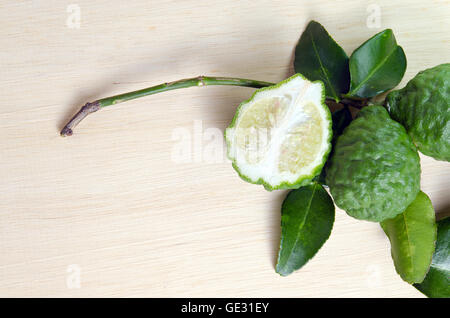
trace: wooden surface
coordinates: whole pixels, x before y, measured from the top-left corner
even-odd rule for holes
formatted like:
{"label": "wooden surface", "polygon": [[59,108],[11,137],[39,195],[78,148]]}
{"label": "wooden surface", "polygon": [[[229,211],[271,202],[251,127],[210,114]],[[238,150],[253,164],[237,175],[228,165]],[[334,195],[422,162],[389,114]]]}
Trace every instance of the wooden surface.
{"label": "wooden surface", "polygon": [[[163,82],[199,75],[236,76],[276,82],[292,74],[292,53],[301,33],[310,18],[320,21],[349,54],[366,39],[385,28],[392,28],[408,59],[408,68],[400,87],[420,70],[449,61],[450,43],[450,1],[167,1],[3,1],[0,7],[1,87],[0,116],[0,296],[115,296],[176,297],[193,296],[216,297],[423,297],[420,293],[402,281],[395,272],[390,256],[389,244],[378,224],[354,220],[339,209],[331,238],[314,258],[300,271],[284,279],[273,272],[279,241],[280,206],[286,191],[267,192],[261,187],[242,182],[227,161],[176,163],[173,158],[177,128],[185,128],[194,137],[194,124],[200,122],[204,130],[215,127],[223,131],[230,121],[238,104],[252,93],[253,89],[221,87],[194,88],[157,95],[119,105],[92,115],[79,126],[73,137],[63,139],[57,134],[67,119],[85,102]],[[436,210],[441,214],[449,211],[450,165],[422,156],[422,188],[431,198]],[[374,5],[380,9],[380,27],[367,22]],[[75,11],[78,5],[81,14],[80,29],[71,17]],[[204,149],[208,143],[205,139],[200,145]]]}

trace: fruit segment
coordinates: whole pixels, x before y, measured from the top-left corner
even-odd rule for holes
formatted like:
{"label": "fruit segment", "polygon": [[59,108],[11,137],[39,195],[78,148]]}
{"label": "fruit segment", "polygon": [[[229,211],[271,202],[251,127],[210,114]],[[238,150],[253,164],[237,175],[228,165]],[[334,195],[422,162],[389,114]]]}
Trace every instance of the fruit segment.
{"label": "fruit segment", "polygon": [[310,82],[298,74],[274,86],[258,90],[251,98],[240,105],[230,126],[226,131],[229,158],[233,161],[233,165],[243,179],[252,183],[263,184],[268,190],[283,188],[297,188],[303,184],[307,183],[320,171],[330,150],[331,128],[330,112],[324,102],[324,88],[321,82]]}

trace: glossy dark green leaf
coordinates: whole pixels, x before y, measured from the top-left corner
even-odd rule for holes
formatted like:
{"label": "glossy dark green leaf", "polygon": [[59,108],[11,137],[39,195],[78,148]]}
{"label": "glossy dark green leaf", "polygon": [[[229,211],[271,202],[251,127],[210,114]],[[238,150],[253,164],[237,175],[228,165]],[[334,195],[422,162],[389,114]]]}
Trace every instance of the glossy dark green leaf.
{"label": "glossy dark green leaf", "polygon": [[402,48],[398,45],[391,29],[387,29],[375,35],[364,43],[352,53],[349,63],[351,79],[350,90],[347,96],[366,98],[375,96],[394,87],[401,81],[406,69],[406,57]]}
{"label": "glossy dark green leaf", "polygon": [[414,285],[417,289],[429,297],[436,298],[450,298],[450,216],[437,223],[438,227],[437,232],[436,248],[433,257],[430,269],[422,283]]}
{"label": "glossy dark green leaf", "polygon": [[282,231],[280,247],[276,268],[276,272],[283,276],[287,276],[304,265],[310,259],[314,256],[328,238],[331,232],[334,221],[335,214],[335,210],[333,202],[330,196],[320,184],[315,183],[295,190],[290,191],[282,205],[282,210],[281,225]]}
{"label": "glossy dark green leaf", "polygon": [[321,184],[322,185],[327,187],[326,182],[326,170],[327,162],[322,169],[321,173],[312,180],[315,182],[317,182]]}
{"label": "glossy dark green leaf", "polygon": [[435,248],[436,232],[435,213],[430,200],[426,194],[420,191],[415,199],[407,208],[404,212],[394,218],[383,221],[381,225],[386,234],[389,238],[391,245],[391,253],[397,273],[408,283],[419,283],[423,281],[429,269],[433,253]]}
{"label": "glossy dark green leaf", "polygon": [[349,86],[350,76],[348,68],[348,57],[342,48],[335,42],[322,25],[315,21],[311,21],[306,28],[302,35],[296,47],[294,65],[295,71],[302,74],[310,80],[320,80],[324,83],[326,91],[326,95],[334,100],[339,101],[341,94],[348,92]]}
{"label": "glossy dark green leaf", "polygon": [[[337,137],[341,135],[346,127],[351,123],[352,119],[352,115],[348,107],[345,107],[332,113],[332,124],[333,134],[332,145],[334,148],[335,142],[336,144]],[[326,171],[328,160],[326,164],[323,168],[320,175],[315,178],[315,180],[323,185],[326,185]],[[332,148],[329,158],[331,158],[333,152]]]}
{"label": "glossy dark green leaf", "polygon": [[346,127],[351,123],[352,119],[352,115],[348,107],[346,107],[334,112],[332,115],[333,140],[336,140],[338,136],[340,136],[343,132]]}

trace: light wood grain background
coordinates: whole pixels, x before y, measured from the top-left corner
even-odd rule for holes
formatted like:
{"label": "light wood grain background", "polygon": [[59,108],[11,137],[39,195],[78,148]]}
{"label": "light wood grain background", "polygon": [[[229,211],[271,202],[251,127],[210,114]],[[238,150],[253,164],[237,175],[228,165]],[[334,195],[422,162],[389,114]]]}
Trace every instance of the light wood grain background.
{"label": "light wood grain background", "polygon": [[[280,206],[286,191],[269,192],[240,180],[228,162],[213,163],[195,162],[180,164],[172,160],[174,130],[183,127],[194,134],[194,121],[201,121],[204,129],[216,127],[222,130],[228,125],[238,104],[253,92],[247,88],[211,87],[175,91],[125,103],[92,115],[78,127],[73,137],[63,139],[58,134],[65,121],[85,102],[167,81],[200,75],[238,76],[276,82],[292,74],[292,53],[301,33],[310,18],[321,22],[349,54],[367,38],[385,28],[392,28],[408,59],[408,69],[400,87],[420,70],[449,61],[450,41],[450,1],[190,1],[106,1],[3,1],[0,7],[0,59],[1,67],[0,90],[0,296],[86,297],[90,296],[316,297],[423,297],[420,293],[397,277],[390,257],[389,244],[378,224],[353,220],[339,209],[331,238],[314,258],[300,271],[284,279],[273,272],[279,241]],[[450,165],[422,156],[422,189],[429,194],[438,213],[450,211]],[[68,10],[70,3],[81,9],[80,28],[71,28]],[[369,28],[366,21],[376,5],[381,11],[381,27]],[[80,289],[68,284],[80,269]]]}

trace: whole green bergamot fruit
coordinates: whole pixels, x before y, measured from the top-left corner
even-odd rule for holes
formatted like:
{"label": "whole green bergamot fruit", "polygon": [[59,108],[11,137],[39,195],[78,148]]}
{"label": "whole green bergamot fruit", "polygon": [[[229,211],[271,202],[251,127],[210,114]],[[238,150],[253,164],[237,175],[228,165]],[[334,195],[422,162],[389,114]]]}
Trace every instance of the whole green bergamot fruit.
{"label": "whole green bergamot fruit", "polygon": [[411,139],[403,126],[390,118],[388,112],[384,107],[374,105],[363,108],[356,118],[344,131],[342,135],[338,137],[327,171],[326,181],[337,206],[344,210],[351,216],[358,219],[379,222],[402,213],[416,197],[420,188],[420,165],[418,153]]}
{"label": "whole green bergamot fruit", "polygon": [[438,160],[450,161],[450,63],[440,65],[420,72],[402,89],[392,92],[388,95],[386,100],[388,109],[392,118],[404,125],[409,134],[420,151],[424,154],[432,157]]}

